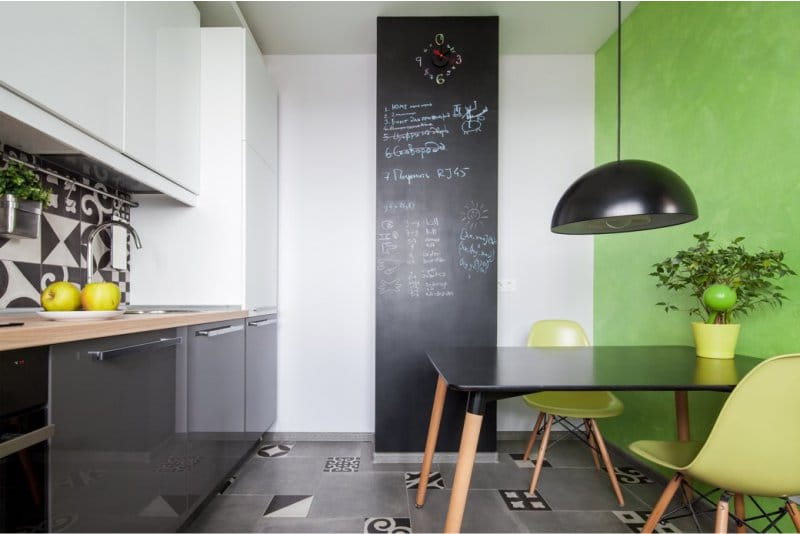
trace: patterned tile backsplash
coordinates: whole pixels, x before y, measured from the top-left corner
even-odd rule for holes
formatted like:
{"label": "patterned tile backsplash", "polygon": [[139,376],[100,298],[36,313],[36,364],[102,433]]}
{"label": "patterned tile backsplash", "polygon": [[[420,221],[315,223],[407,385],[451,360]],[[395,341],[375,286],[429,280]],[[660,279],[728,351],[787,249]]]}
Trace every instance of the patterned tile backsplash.
{"label": "patterned tile backsplash", "polygon": [[[51,177],[42,173],[38,177],[51,191],[50,198],[43,210],[40,231],[38,239],[12,239],[0,238],[0,308],[16,308],[39,307],[39,296],[42,290],[52,282],[65,280],[83,286],[86,261],[86,240],[93,227],[116,217],[126,221],[130,221],[130,208],[112,198]],[[130,243],[128,243],[128,259],[125,270],[111,269],[111,237],[109,231],[104,231],[95,238],[93,246],[93,281],[113,281],[119,285],[123,303],[129,303],[130,285]],[[0,168],[6,165],[5,154],[10,155],[21,160],[33,162],[34,157],[13,148],[0,145]],[[101,190],[108,190],[104,185],[60,169],[57,173]],[[113,191],[121,198],[130,198],[125,192]],[[39,165],[48,167],[43,161],[36,161]]]}

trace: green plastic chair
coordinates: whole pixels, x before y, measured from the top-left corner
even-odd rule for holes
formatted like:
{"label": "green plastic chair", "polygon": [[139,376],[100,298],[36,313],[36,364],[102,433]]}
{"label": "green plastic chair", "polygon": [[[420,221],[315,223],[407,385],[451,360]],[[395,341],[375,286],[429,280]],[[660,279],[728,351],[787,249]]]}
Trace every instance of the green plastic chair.
{"label": "green plastic chair", "polygon": [[795,419],[796,407],[800,405],[800,354],[789,354],[768,359],[753,369],[740,381],[723,406],[705,443],[672,441],[636,441],[629,446],[634,453],[654,463],[676,471],[653,510],[642,532],[652,532],[677,490],[687,478],[700,481],[724,490],[716,509],[716,532],[726,532],[728,524],[730,493],[736,494],[735,505],[737,531],[745,532],[744,496],[760,496],[786,499],[785,506],[768,515],[777,515],[775,522],[788,512],[796,529],[800,532],[800,517],[796,504],[787,497],[800,494],[800,463],[798,459],[798,445],[800,441],[800,427]]}
{"label": "green plastic chair", "polygon": [[[616,396],[606,391],[549,391],[525,395],[523,399],[532,408],[540,412],[528,442],[523,458],[528,459],[543,422],[547,418],[531,482],[530,493],[534,495],[543,463],[551,429],[554,422],[563,420],[568,417],[582,419],[592,453],[596,469],[600,469],[598,450],[602,457],[610,480],[620,506],[624,505],[624,499],[618,483],[614,469],[595,419],[617,416],[623,412],[623,404]],[[532,325],[528,339],[528,347],[589,346],[589,340],[581,326],[577,322],[566,320],[541,320]]]}

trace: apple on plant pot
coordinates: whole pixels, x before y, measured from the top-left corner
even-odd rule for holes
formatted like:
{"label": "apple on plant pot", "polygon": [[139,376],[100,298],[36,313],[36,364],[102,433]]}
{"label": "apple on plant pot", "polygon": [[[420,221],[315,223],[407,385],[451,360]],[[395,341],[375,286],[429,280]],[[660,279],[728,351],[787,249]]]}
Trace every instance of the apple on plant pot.
{"label": "apple on plant pot", "polygon": [[107,311],[116,310],[121,300],[121,294],[117,285],[110,282],[101,282],[99,283],[90,283],[85,286],[81,292],[80,299],[83,309],[91,311]]}
{"label": "apple on plant pot", "polygon": [[75,284],[65,281],[60,281],[49,284],[41,294],[40,301],[43,308],[47,311],[73,311],[79,309],[81,305],[81,291]]}

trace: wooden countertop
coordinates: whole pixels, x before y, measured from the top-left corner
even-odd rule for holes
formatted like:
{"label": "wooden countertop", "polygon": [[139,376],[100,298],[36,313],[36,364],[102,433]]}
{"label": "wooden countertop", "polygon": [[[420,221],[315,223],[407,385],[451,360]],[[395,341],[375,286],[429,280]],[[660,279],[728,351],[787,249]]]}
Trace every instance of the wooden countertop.
{"label": "wooden countertop", "polygon": [[0,351],[47,345],[148,331],[245,318],[249,315],[247,310],[235,310],[233,311],[213,311],[178,313],[171,313],[163,315],[121,315],[112,319],[85,321],[54,321],[45,319],[33,313],[5,314],[0,315],[0,323],[11,322],[24,322],[23,326],[0,327]]}

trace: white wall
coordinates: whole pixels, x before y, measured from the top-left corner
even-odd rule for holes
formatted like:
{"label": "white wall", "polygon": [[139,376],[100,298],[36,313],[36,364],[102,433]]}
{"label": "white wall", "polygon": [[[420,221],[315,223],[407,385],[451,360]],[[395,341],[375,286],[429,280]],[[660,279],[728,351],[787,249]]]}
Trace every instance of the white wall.
{"label": "white wall", "polygon": [[[266,56],[267,65],[279,88],[279,198],[279,412],[274,432],[370,432],[374,430],[374,217],[375,188],[375,55],[299,56]],[[574,318],[592,332],[592,238],[554,235],[549,232],[550,215],[562,191],[593,164],[593,56],[503,56],[500,63],[499,278],[516,280],[516,292],[499,294],[498,343],[506,345],[523,345],[531,322],[541,318]],[[534,414],[513,399],[502,403],[499,421],[500,430],[528,429]]]}

